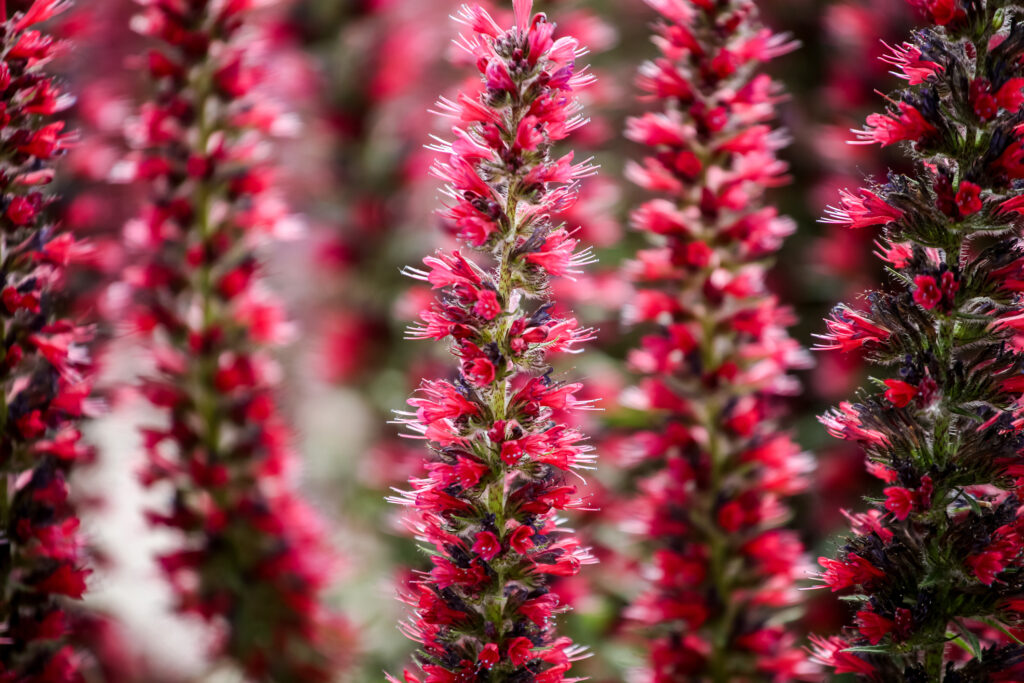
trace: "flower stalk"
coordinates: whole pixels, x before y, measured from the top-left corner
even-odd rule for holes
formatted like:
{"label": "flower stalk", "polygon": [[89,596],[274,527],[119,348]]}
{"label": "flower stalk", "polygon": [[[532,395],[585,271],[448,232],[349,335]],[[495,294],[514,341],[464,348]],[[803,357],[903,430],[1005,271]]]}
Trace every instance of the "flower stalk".
{"label": "flower stalk", "polygon": [[212,655],[229,659],[254,680],[332,681],[349,655],[342,621],[324,607],[322,594],[336,562],[326,547],[322,522],[297,492],[288,425],[278,412],[274,390],[279,373],[271,350],[291,336],[283,311],[260,279],[259,248],[279,235],[286,215],[274,190],[273,169],[263,151],[283,112],[259,91],[262,72],[261,16],[245,2],[150,3],[133,25],[154,42],[147,59],[155,94],[132,127],[131,141],[137,149],[136,180],[149,183],[152,201],[125,235],[139,262],[125,276],[137,295],[131,321],[152,349],[153,373],[142,381],[141,393],[167,417],[163,425],[144,428],[143,439],[148,458],[142,482],[174,491],[167,508],[148,512],[150,523],[181,532],[181,548],[158,558],[175,591],[178,610],[202,617],[220,632]]}
{"label": "flower stalk", "polygon": [[865,513],[850,514],[853,533],[831,558],[823,556],[821,582],[854,605],[853,622],[841,636],[814,637],[817,659],[841,673],[854,673],[867,680],[918,681],[1015,680],[1024,674],[1024,650],[1008,631],[1019,627],[1024,553],[1020,499],[1021,389],[1021,274],[1024,270],[1019,217],[1022,167],[1021,106],[1024,101],[1024,17],[1017,4],[1000,0],[914,2],[932,22],[885,58],[908,84],[889,97],[889,110],[869,116],[857,142],[900,146],[915,164],[912,175],[890,174],[887,184],[844,193],[826,221],[849,227],[882,229],[878,255],[889,265],[890,287],[869,294],[866,307],[840,306],[834,310],[821,348],[860,351],[868,361],[889,369],[888,375],[820,419],[832,435],[859,444],[866,454],[869,471],[884,482],[883,496]]}
{"label": "flower stalk", "polygon": [[93,332],[64,314],[70,293],[66,288],[69,266],[89,255],[90,249],[50,220],[50,206],[56,199],[46,188],[54,180],[56,160],[65,153],[73,137],[55,117],[73,104],[73,98],[61,91],[47,70],[61,44],[36,27],[67,9],[70,3],[53,0],[37,0],[10,17],[0,2],[0,126],[4,131],[0,145],[0,273],[0,333],[4,339],[0,356],[0,538],[0,681],[72,681],[82,674],[83,658],[68,641],[74,635],[69,601],[82,599],[89,573],[79,531],[80,522],[70,498],[68,480],[73,468],[92,455],[78,431],[82,421],[90,412],[93,365],[88,352]]}
{"label": "flower stalk", "polygon": [[[408,600],[415,611],[404,632],[422,645],[417,659],[428,681],[452,681],[485,674],[490,681],[561,682],[582,650],[556,632],[555,615],[564,610],[547,586],[551,577],[575,575],[592,558],[571,533],[561,527],[556,512],[582,505],[566,475],[595,459],[580,433],[566,425],[567,411],[589,407],[574,397],[582,385],[551,379],[547,358],[552,353],[569,351],[592,336],[573,319],[554,316],[549,295],[549,278],[572,275],[592,259],[565,227],[554,224],[552,215],[575,202],[577,180],[594,173],[588,162],[573,163],[572,153],[554,158],[552,147],[584,123],[572,93],[593,80],[574,66],[582,51],[573,38],[552,39],[554,27],[543,14],[533,14],[530,0],[515,0],[515,26],[504,30],[483,8],[463,6],[456,19],[472,31],[457,43],[474,58],[481,75],[480,89],[438,102],[439,113],[454,120],[452,141],[439,141],[434,173],[445,182],[449,202],[441,214],[468,249],[476,252],[482,264],[454,250],[425,258],[425,269],[407,269],[407,274],[444,291],[409,334],[413,339],[450,339],[450,348],[461,364],[456,381],[427,380],[409,404],[417,410],[400,419],[417,435],[429,441],[433,455],[424,478],[412,480],[412,489],[393,500],[412,508],[414,532],[429,545],[433,569],[421,576]],[[407,670],[405,681],[420,680]]]}
{"label": "flower stalk", "polygon": [[644,377],[628,402],[649,414],[651,427],[637,436],[640,527],[650,551],[650,584],[625,613],[649,636],[648,681],[799,680],[815,672],[786,624],[798,599],[792,585],[804,569],[803,546],[794,532],[781,528],[790,516],[783,500],[805,489],[810,463],[780,427],[781,398],[798,389],[788,371],[805,365],[808,357],[784,331],[792,316],[765,287],[766,267],[794,224],[765,203],[765,190],[785,183],[786,165],[775,156],[786,137],[771,127],[779,90],[759,65],[791,50],[794,44],[762,27],[754,4],[746,0],[713,3],[684,0],[648,0],[660,17],[654,41],[662,55],[641,67],[639,86],[660,109],[628,120],[626,137],[649,148],[648,156],[627,166],[627,178],[658,197],[635,209],[631,224],[650,238],[651,248],[640,251],[626,269],[637,288],[626,319],[649,330],[629,357],[630,368]]}

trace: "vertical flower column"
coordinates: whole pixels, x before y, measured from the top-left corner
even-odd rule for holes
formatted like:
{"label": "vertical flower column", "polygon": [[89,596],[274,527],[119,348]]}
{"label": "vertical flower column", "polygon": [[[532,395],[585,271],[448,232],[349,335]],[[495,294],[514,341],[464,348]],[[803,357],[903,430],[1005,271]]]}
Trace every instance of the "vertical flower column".
{"label": "vertical flower column", "polygon": [[266,157],[267,135],[275,128],[279,113],[259,95],[260,23],[249,3],[196,1],[149,3],[132,25],[157,44],[146,57],[155,91],[129,133],[139,150],[136,179],[150,182],[152,203],[126,230],[138,264],[126,275],[136,294],[135,327],[148,334],[155,369],[141,384],[142,393],[167,417],[165,423],[143,430],[148,459],[143,483],[170,492],[167,508],[148,513],[153,524],[181,531],[181,549],[159,558],[175,591],[178,610],[203,617],[218,630],[214,654],[231,659],[255,680],[328,681],[337,673],[338,658],[347,654],[335,638],[341,625],[321,604],[321,592],[332,570],[318,518],[296,493],[290,434],[275,405],[274,390],[277,373],[270,349],[287,335],[282,313],[260,282],[257,244],[272,237],[283,209],[273,190],[273,174]]}
{"label": "vertical flower column", "polygon": [[0,259],[3,281],[0,293],[0,328],[4,340],[0,357],[0,430],[3,434],[0,465],[0,681],[72,681],[79,676],[80,658],[66,641],[72,623],[63,600],[82,598],[88,574],[78,532],[79,520],[69,500],[68,476],[73,467],[89,454],[78,429],[91,388],[90,331],[60,314],[71,294],[65,288],[68,264],[89,251],[49,219],[49,206],[55,198],[44,189],[54,178],[54,160],[65,152],[70,135],[55,117],[74,101],[62,92],[45,69],[61,44],[32,26],[51,18],[69,6],[65,1],[39,0],[10,16],[0,0],[2,59],[0,63],[0,146],[3,160],[0,164]]}
{"label": "vertical flower column", "polygon": [[852,607],[852,622],[842,636],[815,637],[816,657],[839,672],[884,681],[987,681],[1024,679],[1024,649],[1007,629],[1020,627],[1024,605],[1024,519],[1021,509],[1024,341],[1024,250],[1020,241],[1024,198],[1024,111],[1024,12],[1019,4],[997,0],[915,2],[934,22],[894,49],[888,59],[908,85],[890,96],[887,111],[869,116],[858,142],[900,146],[915,163],[912,175],[891,174],[886,184],[843,193],[827,221],[855,229],[882,229],[878,253],[887,264],[891,283],[859,305],[841,305],[831,314],[823,348],[858,352],[887,371],[874,384],[821,419],[832,435],[861,445],[870,471],[885,482],[884,495],[864,513],[850,514],[853,533],[831,558],[821,558],[823,585],[842,594]]}
{"label": "vertical flower column", "polygon": [[[580,433],[564,425],[565,411],[583,407],[573,396],[582,386],[552,379],[546,360],[550,353],[570,350],[591,336],[572,319],[553,318],[547,295],[550,276],[569,276],[590,260],[565,227],[553,224],[552,215],[575,200],[577,180],[593,172],[586,162],[574,164],[572,156],[552,157],[552,146],[584,123],[572,93],[590,82],[590,77],[576,71],[574,61],[582,52],[573,38],[552,39],[554,26],[541,14],[531,15],[532,0],[515,0],[515,27],[503,30],[483,8],[463,6],[457,19],[473,31],[458,42],[475,60],[486,86],[477,98],[462,92],[454,101],[441,100],[438,110],[455,121],[452,142],[439,143],[435,174],[445,181],[450,201],[442,215],[452,223],[465,246],[479,254],[479,263],[456,251],[425,258],[426,270],[407,271],[444,292],[411,331],[411,338],[451,339],[451,352],[461,362],[456,380],[427,380],[410,404],[417,410],[405,420],[411,429],[429,441],[432,453],[426,478],[411,481],[413,488],[395,501],[412,507],[415,532],[430,548],[433,570],[423,574],[410,601],[415,611],[404,631],[422,645],[417,658],[429,681],[464,680],[484,675],[490,681],[561,682],[582,649],[557,636],[554,616],[563,609],[548,588],[549,577],[574,575],[591,558],[570,532],[560,528],[556,512],[581,505],[566,474],[594,460]],[[406,681],[419,680],[406,671]]]}
{"label": "vertical flower column", "polygon": [[662,682],[689,680],[795,680],[814,670],[785,626],[796,598],[794,582],[804,574],[803,548],[794,531],[779,528],[790,516],[783,499],[804,490],[810,463],[778,425],[779,398],[798,389],[787,371],[805,364],[807,356],[783,329],[792,317],[765,288],[766,265],[794,224],[764,202],[765,189],[783,184],[786,165],[775,157],[786,138],[770,127],[778,90],[767,75],[756,73],[761,63],[791,50],[795,45],[762,27],[752,1],[648,0],[661,16],[654,41],[662,55],[641,67],[639,86],[660,109],[629,120],[626,137],[650,148],[644,161],[627,165],[627,176],[645,190],[662,195],[639,206],[632,215],[633,226],[648,235],[652,246],[626,267],[637,288],[626,317],[650,330],[627,360],[643,380],[626,401],[650,414],[652,429],[637,435],[640,528],[650,550],[649,587],[625,612],[649,636],[648,680]]}

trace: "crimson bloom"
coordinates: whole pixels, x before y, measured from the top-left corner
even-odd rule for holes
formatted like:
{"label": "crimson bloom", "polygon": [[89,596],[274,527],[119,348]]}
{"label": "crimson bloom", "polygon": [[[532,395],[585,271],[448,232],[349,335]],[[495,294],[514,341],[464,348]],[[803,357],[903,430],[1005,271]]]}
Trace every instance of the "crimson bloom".
{"label": "crimson bloom", "polygon": [[[571,350],[591,336],[572,319],[555,317],[548,297],[549,277],[573,273],[592,259],[564,227],[556,225],[551,216],[575,202],[577,180],[594,172],[586,162],[574,162],[572,155],[552,156],[553,145],[584,123],[573,94],[592,80],[574,65],[582,51],[573,37],[553,38],[554,27],[543,14],[533,14],[530,0],[515,0],[515,26],[503,30],[483,8],[463,6],[456,19],[470,30],[457,43],[474,59],[484,88],[439,103],[438,110],[453,120],[452,141],[438,144],[434,174],[444,181],[448,202],[443,213],[467,247],[480,257],[472,259],[458,251],[424,259],[426,270],[410,268],[406,272],[444,292],[410,331],[411,338],[447,338],[461,370],[455,381],[425,381],[420,395],[408,401],[417,411],[402,418],[411,430],[429,441],[433,454],[426,477],[411,481],[412,489],[394,500],[411,508],[411,524],[420,539],[431,546],[433,569],[422,575],[408,600],[415,612],[403,631],[422,645],[417,657],[427,681],[470,680],[484,673],[490,680],[565,682],[572,662],[582,651],[568,639],[556,637],[554,615],[566,609],[549,590],[550,578],[575,575],[592,558],[573,535],[559,528],[558,511],[582,505],[566,475],[594,460],[580,433],[566,425],[567,411],[588,406],[573,396],[582,386],[551,379],[546,360],[550,353]],[[407,671],[406,681],[421,680]]]}
{"label": "crimson bloom", "polygon": [[66,288],[67,268],[89,249],[51,221],[49,206],[56,200],[47,187],[54,177],[53,162],[66,151],[73,133],[52,119],[74,101],[60,89],[46,68],[61,45],[36,26],[69,7],[64,1],[38,0],[10,15],[1,1],[3,57],[0,66],[3,167],[0,180],[4,208],[0,244],[3,277],[0,313],[2,327],[0,429],[3,433],[1,529],[0,568],[0,681],[50,681],[63,683],[81,680],[82,657],[70,643],[73,629],[67,600],[80,600],[88,586],[89,573],[76,513],[69,499],[68,478],[73,468],[91,455],[77,427],[89,413],[93,366],[89,353],[91,330],[59,312],[71,292]]}
{"label": "crimson bloom", "polygon": [[[842,223],[849,227],[882,226],[879,254],[895,275],[889,288],[869,294],[863,311],[840,306],[829,322],[824,348],[858,352],[893,374],[821,419],[832,435],[858,444],[867,456],[868,470],[887,484],[871,510],[849,516],[853,531],[833,557],[820,557],[822,583],[854,605],[852,622],[841,636],[812,639],[816,661],[868,680],[917,681],[1022,680],[1024,652],[1017,639],[1000,635],[1021,622],[1017,599],[1024,587],[1021,494],[1022,362],[1016,322],[1023,315],[1020,282],[1024,261],[1014,209],[1020,205],[1019,162],[1024,29],[1020,7],[1002,1],[914,0],[936,25],[920,30],[887,61],[899,68],[910,87],[892,95],[890,113],[871,115],[860,141],[887,145],[902,141],[916,171],[909,175],[891,173],[886,184],[843,196]],[[866,199],[855,208],[849,196]]]}
{"label": "crimson bloom", "polygon": [[793,586],[806,565],[797,535],[779,528],[789,516],[782,499],[804,489],[810,461],[779,428],[780,397],[797,389],[787,371],[805,364],[806,355],[784,330],[792,318],[765,287],[765,264],[792,230],[793,223],[764,202],[765,190],[785,182],[786,165],[775,156],[784,138],[770,128],[779,89],[758,66],[795,46],[762,26],[752,2],[712,3],[683,0],[648,0],[660,14],[655,41],[663,56],[641,67],[640,87],[659,110],[629,120],[625,136],[647,147],[647,156],[627,166],[627,177],[648,191],[668,195],[647,201],[633,212],[632,226],[651,236],[652,246],[627,267],[638,288],[626,316],[647,331],[628,362],[644,378],[632,397],[633,407],[647,410],[652,431],[640,433],[636,442],[644,457],[636,509],[652,552],[649,588],[627,608],[626,615],[649,637],[648,680],[663,683],[684,680],[800,680],[815,672],[780,612],[797,602]]}
{"label": "crimson bloom", "polygon": [[261,282],[257,244],[275,235],[277,211],[271,169],[260,150],[282,112],[256,91],[261,75],[260,17],[248,2],[213,3],[202,1],[148,3],[133,23],[154,45],[149,63],[154,91],[153,100],[142,105],[131,139],[137,149],[136,180],[149,183],[150,203],[127,230],[136,265],[125,274],[136,295],[131,322],[147,339],[154,363],[153,373],[142,381],[140,391],[165,416],[163,423],[142,430],[148,459],[142,483],[173,492],[165,506],[147,512],[150,523],[180,532],[180,546],[159,558],[160,566],[174,590],[177,610],[200,617],[223,630],[212,654],[230,658],[254,680],[331,681],[345,652],[335,642],[343,623],[325,609],[320,596],[334,566],[319,518],[296,493],[289,429],[276,408],[274,393],[277,374],[268,344],[282,338],[283,316]]}

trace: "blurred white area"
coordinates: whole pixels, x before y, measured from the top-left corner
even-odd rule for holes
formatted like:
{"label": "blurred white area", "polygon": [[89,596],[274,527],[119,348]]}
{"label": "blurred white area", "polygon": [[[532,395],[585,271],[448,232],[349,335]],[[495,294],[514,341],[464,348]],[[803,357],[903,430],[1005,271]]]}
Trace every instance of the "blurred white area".
{"label": "blurred white area", "polygon": [[[175,546],[175,533],[151,528],[142,514],[147,507],[166,507],[168,498],[165,491],[143,489],[137,477],[144,453],[139,432],[139,425],[158,423],[160,417],[139,397],[123,402],[110,413],[86,425],[87,438],[99,451],[96,464],[79,470],[72,489],[90,501],[99,499],[101,503],[83,506],[83,527],[87,541],[100,551],[108,563],[93,572],[85,604],[112,616],[119,622],[132,647],[138,650],[146,669],[165,674],[172,680],[200,681],[209,666],[203,654],[208,637],[201,622],[176,616],[172,609],[173,595],[153,558]],[[130,348],[113,348],[108,356],[110,364],[103,385],[127,375],[142,363],[138,353]]]}

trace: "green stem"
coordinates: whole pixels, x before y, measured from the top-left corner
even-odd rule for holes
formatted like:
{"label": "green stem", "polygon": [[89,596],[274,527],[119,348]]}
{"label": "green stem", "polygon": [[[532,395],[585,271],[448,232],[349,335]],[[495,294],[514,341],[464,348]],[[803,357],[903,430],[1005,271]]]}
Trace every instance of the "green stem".
{"label": "green stem", "polygon": [[[211,214],[213,189],[206,178],[196,181],[195,200],[198,235],[203,252],[198,274],[198,290],[202,314],[202,331],[204,335],[212,329],[217,316],[212,267],[205,256],[212,233]],[[217,355],[204,348],[198,358],[198,404],[206,427],[205,444],[209,454],[217,460],[220,456],[220,419],[217,392],[212,388],[217,369]],[[208,64],[202,64],[198,69],[191,85],[196,97],[198,136],[195,151],[205,155],[213,131],[209,111],[213,90],[212,78]]]}
{"label": "green stem", "polygon": [[[517,186],[514,180],[510,179],[504,210],[508,220],[508,232],[501,244],[499,253],[496,257],[496,274],[499,301],[506,310],[514,291],[513,272],[514,251],[517,245],[519,227],[516,216],[519,199],[516,192]],[[487,507],[494,514],[496,530],[500,541],[504,546],[506,523],[510,517],[508,509],[508,489],[506,482],[510,469],[501,459],[500,454],[496,454],[492,462],[498,476],[492,486],[500,487],[500,495],[491,495]],[[500,565],[496,569],[498,574],[489,595],[484,598],[485,613],[499,629],[496,636],[499,641],[505,636],[500,627],[505,622],[504,611],[507,600],[505,596],[506,568]],[[505,367],[497,368],[496,379],[491,388],[490,402],[492,414],[495,421],[508,419],[507,411],[508,393],[508,376]],[[507,311],[503,309],[492,325],[493,341],[499,342],[506,337],[511,321]],[[515,107],[510,118],[509,130],[516,131],[523,114],[520,107]]]}
{"label": "green stem", "polygon": [[925,668],[928,680],[933,683],[940,683],[942,679],[944,660],[943,654],[945,647],[944,643],[927,649],[925,656]]}

